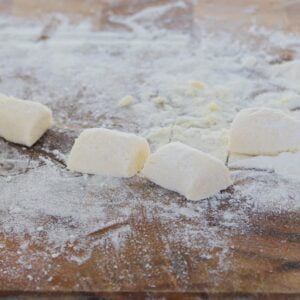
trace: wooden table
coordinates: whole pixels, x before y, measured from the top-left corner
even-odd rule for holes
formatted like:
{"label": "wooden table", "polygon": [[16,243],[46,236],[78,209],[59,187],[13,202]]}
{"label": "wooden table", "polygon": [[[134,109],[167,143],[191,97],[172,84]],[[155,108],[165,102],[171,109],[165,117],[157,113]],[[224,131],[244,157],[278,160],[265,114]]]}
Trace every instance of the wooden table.
{"label": "wooden table", "polygon": [[[185,222],[184,218],[178,218],[177,224],[165,224],[155,217],[149,218],[143,215],[143,207],[140,208],[140,218],[129,219],[126,224],[115,224],[92,233],[88,238],[92,241],[122,226],[130,226],[132,231],[127,241],[120,250],[107,245],[94,251],[89,259],[81,265],[66,260],[64,256],[54,257],[35,257],[32,270],[18,269],[16,262],[22,256],[17,250],[25,237],[9,236],[0,233],[0,243],[5,245],[6,251],[0,251],[0,293],[4,295],[21,294],[30,297],[54,297],[66,299],[96,299],[96,295],[103,299],[143,299],[147,296],[164,297],[172,299],[217,299],[223,296],[231,297],[245,294],[259,298],[280,299],[285,295],[292,299],[300,298],[300,212],[276,214],[259,213],[249,214],[249,225],[246,232],[240,232],[235,228],[220,226],[219,220],[229,203],[227,198],[219,206],[218,214],[212,212],[208,220],[210,227],[222,232],[231,242],[226,254],[220,246],[207,250],[188,248],[168,238],[170,226],[180,226],[180,222]],[[184,24],[187,31],[192,30],[192,23],[197,18],[202,18],[216,27],[232,26],[236,28],[247,28],[255,15],[258,23],[271,27],[281,26],[285,31],[300,32],[300,1],[274,1],[246,0],[211,1],[205,0],[193,5],[191,1],[186,1],[188,8],[177,12],[173,17],[179,19]],[[145,6],[169,2],[164,0],[141,1],[131,0],[134,5],[128,6],[128,1],[116,1],[78,0],[50,1],[44,0],[1,0],[0,5],[0,13],[21,17],[39,19],[50,13],[59,12],[69,16],[75,22],[84,18],[91,18],[95,30],[115,27],[108,19],[108,14],[126,15]],[[54,128],[31,150],[26,150],[34,159],[35,155],[48,156],[43,151],[43,144],[48,143],[49,148],[58,148],[65,153],[72,147],[73,139],[68,139]],[[144,194],[145,200],[150,202],[146,187],[153,188],[151,184],[138,179],[131,179],[126,182],[132,189]],[[43,251],[43,244],[32,241],[27,250],[27,256]],[[179,205],[183,205],[185,200],[170,193],[165,194]],[[53,26],[51,25],[41,33],[40,39],[48,39]],[[241,13],[246,5],[257,8],[251,14]],[[9,274],[1,272],[9,266],[16,271]],[[66,253],[76,252],[73,247],[66,247]],[[28,275],[36,277],[33,281],[28,280]],[[20,147],[13,145],[20,152],[25,151]],[[218,268],[225,263],[227,268]],[[235,192],[229,190],[233,198]]]}

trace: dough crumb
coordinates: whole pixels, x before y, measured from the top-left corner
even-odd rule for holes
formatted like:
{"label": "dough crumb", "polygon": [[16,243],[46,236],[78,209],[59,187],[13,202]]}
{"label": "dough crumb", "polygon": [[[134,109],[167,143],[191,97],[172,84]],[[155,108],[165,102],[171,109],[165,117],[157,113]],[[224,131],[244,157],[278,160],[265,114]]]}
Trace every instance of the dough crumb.
{"label": "dough crumb", "polygon": [[121,107],[127,107],[133,104],[135,101],[134,97],[130,95],[128,95],[124,97],[118,102],[118,106]]}
{"label": "dough crumb", "polygon": [[219,105],[214,102],[212,102],[208,104],[208,107],[211,112],[216,112],[220,110],[220,109]]}
{"label": "dough crumb", "polygon": [[169,127],[156,128],[152,128],[148,135],[145,137],[153,143],[160,146],[163,145],[167,144],[170,141],[172,133],[172,126],[167,126]]}
{"label": "dough crumb", "polygon": [[189,83],[190,87],[194,89],[201,90],[205,88],[204,82],[203,84],[201,81],[196,80],[193,80],[189,81]]}
{"label": "dough crumb", "polygon": [[205,125],[208,127],[212,126],[217,124],[217,120],[216,116],[212,114],[208,114],[205,118]]}
{"label": "dough crumb", "polygon": [[161,106],[165,105],[168,101],[165,97],[159,96],[152,98],[152,102],[157,105],[160,106]]}
{"label": "dough crumb", "polygon": [[187,96],[194,97],[198,95],[200,93],[204,92],[205,84],[200,81],[194,80],[190,80],[188,83],[188,87],[185,92]]}
{"label": "dough crumb", "polygon": [[195,128],[203,126],[203,123],[199,118],[187,116],[181,116],[176,119],[175,124],[181,126],[186,128],[197,127]]}
{"label": "dough crumb", "polygon": [[31,281],[33,280],[33,276],[29,275],[27,275],[27,279]]}

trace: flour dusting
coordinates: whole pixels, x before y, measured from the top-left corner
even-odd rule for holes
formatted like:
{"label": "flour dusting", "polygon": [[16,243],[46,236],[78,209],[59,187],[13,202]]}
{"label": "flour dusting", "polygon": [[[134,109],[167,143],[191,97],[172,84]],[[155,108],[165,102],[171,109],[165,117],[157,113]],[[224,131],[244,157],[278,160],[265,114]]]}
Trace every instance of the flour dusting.
{"label": "flour dusting", "polygon": [[[283,153],[276,157],[257,157],[229,162],[235,185],[213,197],[198,203],[187,201],[177,194],[160,188],[137,176],[130,179],[119,179],[70,173],[65,167],[65,161],[75,138],[85,127],[105,127],[143,135],[149,140],[152,150],[172,141],[179,141],[210,153],[225,162],[228,155],[228,135],[231,122],[239,109],[256,106],[265,106],[285,110],[300,119],[299,60],[286,62],[271,48],[300,50],[300,37],[253,26],[249,32],[252,37],[265,36],[265,41],[254,49],[227,32],[214,32],[205,29],[205,25],[195,22],[192,35],[180,30],[171,29],[163,22],[153,22],[153,17],[159,19],[175,9],[186,11],[187,3],[175,0],[171,5],[146,9],[130,16],[109,16],[110,22],[121,27],[120,31],[110,28],[94,31],[88,21],[75,26],[58,14],[59,24],[49,39],[42,41],[37,39],[50,19],[40,22],[0,16],[0,38],[5,41],[0,48],[0,92],[17,97],[42,102],[54,111],[55,127],[32,150],[0,141],[0,233],[18,239],[27,238],[19,244],[20,259],[17,263],[27,269],[42,256],[45,261],[62,257],[79,265],[87,262],[93,254],[93,249],[111,247],[121,253],[128,240],[138,248],[142,240],[134,236],[133,228],[139,228],[140,223],[150,228],[154,236],[157,229],[150,226],[154,220],[165,234],[162,238],[169,244],[199,251],[201,259],[208,261],[218,255],[219,267],[225,270],[227,254],[232,246],[231,240],[234,234],[246,234],[250,226],[253,213],[278,214],[300,210],[299,153]],[[33,256],[29,249],[32,243],[43,244],[45,249]],[[0,265],[0,271],[17,277],[17,270],[9,269],[9,263]],[[0,251],[7,251],[7,261],[14,254],[1,242]],[[142,258],[150,270],[149,251]],[[189,280],[182,269],[182,280]],[[164,249],[171,257],[173,249]],[[29,276],[28,281],[37,280]],[[71,246],[72,254],[67,251]],[[178,28],[183,28],[179,21]]]}

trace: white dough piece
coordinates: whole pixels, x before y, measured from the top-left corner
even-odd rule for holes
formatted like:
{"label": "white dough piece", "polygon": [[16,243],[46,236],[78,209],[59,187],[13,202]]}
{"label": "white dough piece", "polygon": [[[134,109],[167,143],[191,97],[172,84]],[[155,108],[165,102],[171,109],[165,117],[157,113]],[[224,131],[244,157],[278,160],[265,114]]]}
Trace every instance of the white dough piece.
{"label": "white dough piece", "polygon": [[261,107],[262,108],[251,108],[240,111],[234,120],[231,126],[229,147],[231,152],[250,155],[273,155],[282,152],[293,152],[300,149],[300,122],[279,110]]}
{"label": "white dough piece", "polygon": [[44,134],[46,130],[50,128],[53,122],[51,110],[46,106],[36,102],[22,100],[0,94],[0,136],[8,141],[30,147]]}
{"label": "white dough piece", "polygon": [[142,174],[151,181],[167,189],[178,192],[190,200],[200,200],[209,197],[226,188],[232,184],[229,173],[229,171],[223,163],[210,155],[178,142],[173,142],[162,147],[155,153],[149,156],[142,171]]}
{"label": "white dough piece", "polygon": [[132,134],[101,128],[92,128],[84,130],[76,140],[71,151],[68,161],[67,166],[70,170],[84,173],[95,174],[106,176],[123,177],[130,177],[134,175],[143,168],[146,159],[150,153],[149,145],[146,139]]}

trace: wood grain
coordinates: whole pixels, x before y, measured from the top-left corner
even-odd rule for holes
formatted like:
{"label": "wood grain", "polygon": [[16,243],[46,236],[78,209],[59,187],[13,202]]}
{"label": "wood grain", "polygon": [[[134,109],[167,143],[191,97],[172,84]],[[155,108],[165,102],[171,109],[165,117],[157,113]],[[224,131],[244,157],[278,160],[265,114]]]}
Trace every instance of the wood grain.
{"label": "wood grain", "polygon": [[[4,295],[21,294],[29,298],[47,299],[53,297],[60,299],[94,299],[98,297],[102,299],[137,299],[165,297],[169,299],[216,299],[244,295],[256,295],[254,299],[282,299],[288,295],[290,299],[299,299],[300,291],[300,212],[280,214],[256,213],[248,212],[249,219],[246,230],[222,225],[219,221],[226,209],[232,206],[229,198],[219,205],[217,214],[208,210],[209,227],[227,238],[229,246],[224,254],[221,245],[210,249],[189,247],[182,243],[173,241],[170,237],[172,227],[187,221],[183,218],[178,218],[177,224],[164,223],[158,218],[146,216],[143,205],[137,208],[137,213],[125,222],[111,225],[94,231],[81,238],[91,242],[101,239],[106,233],[130,225],[131,232],[123,246],[119,250],[111,244],[103,245],[92,252],[90,258],[81,264],[67,260],[73,254],[85,256],[76,247],[78,240],[67,246],[63,255],[55,257],[48,253],[47,236],[41,235],[41,240],[36,241],[29,236],[19,236],[0,233],[0,244],[4,245],[5,251],[0,251],[0,293]],[[194,20],[212,22],[212,28],[241,26],[239,31],[248,27],[255,17],[256,21],[268,27],[280,27],[288,31],[299,32],[300,24],[300,1],[245,1],[231,0],[229,1],[203,1],[193,5],[189,1],[186,9],[180,10],[170,17],[178,21],[176,26],[186,32],[192,34]],[[169,2],[160,0],[142,1],[130,1],[130,5],[125,1],[82,1],[78,0],[60,1],[45,1],[5,0],[0,3],[0,12],[18,17],[39,18],[54,12],[59,12],[70,16],[76,22],[84,17],[92,18],[95,29],[108,28],[116,30],[127,30],[110,21],[108,15],[113,14],[121,16],[129,14],[146,6]],[[11,144],[17,151],[37,160],[44,156],[63,169],[65,164],[44,150],[43,146],[48,143],[47,149],[58,149],[64,153],[69,151],[77,133],[75,128],[64,128],[65,132],[54,127],[30,150]],[[144,201],[150,201],[146,189],[157,189],[150,183],[135,178],[125,181],[135,192],[144,193]],[[51,21],[41,34],[40,39],[48,39],[55,28],[55,21]],[[292,49],[280,49],[282,60],[289,60],[294,58]],[[21,259],[30,259],[32,269],[20,268],[17,262]],[[170,192],[168,195],[171,201],[183,206],[185,200]],[[46,221],[50,225],[59,222],[69,225],[68,220],[60,220],[50,215]],[[18,252],[23,241],[28,240],[28,247],[25,254]],[[226,191],[234,198],[236,193],[233,188]],[[175,23],[164,25],[172,28]],[[9,267],[11,272],[3,273]],[[35,280],[30,280],[28,276],[33,276]]]}

